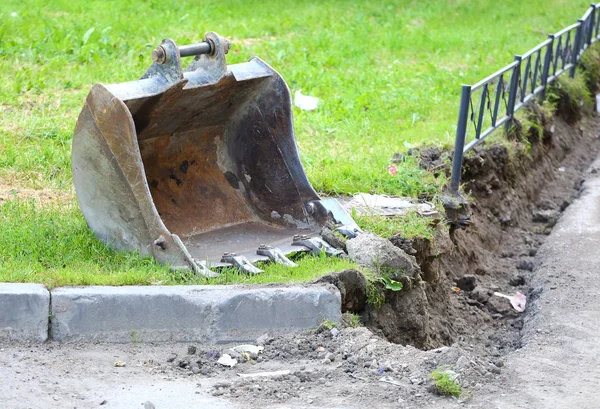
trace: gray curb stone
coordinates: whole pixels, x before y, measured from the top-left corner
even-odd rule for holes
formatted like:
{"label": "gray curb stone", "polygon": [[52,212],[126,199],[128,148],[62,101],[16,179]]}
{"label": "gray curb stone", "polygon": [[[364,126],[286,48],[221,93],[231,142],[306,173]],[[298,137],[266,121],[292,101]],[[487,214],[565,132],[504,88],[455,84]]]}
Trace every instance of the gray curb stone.
{"label": "gray curb stone", "polygon": [[273,333],[314,328],[323,320],[339,321],[341,314],[341,300],[339,292],[333,285],[313,286],[302,287],[265,287],[215,286],[87,287],[58,288],[52,291],[52,307],[51,336],[53,340],[103,341],[116,343],[141,342],[189,341],[219,343],[252,341],[266,332]]}
{"label": "gray curb stone", "polygon": [[49,292],[43,285],[37,284],[7,283],[0,283],[0,339],[5,340],[21,340],[38,341],[42,342],[46,340],[48,336],[48,322],[50,298]]}

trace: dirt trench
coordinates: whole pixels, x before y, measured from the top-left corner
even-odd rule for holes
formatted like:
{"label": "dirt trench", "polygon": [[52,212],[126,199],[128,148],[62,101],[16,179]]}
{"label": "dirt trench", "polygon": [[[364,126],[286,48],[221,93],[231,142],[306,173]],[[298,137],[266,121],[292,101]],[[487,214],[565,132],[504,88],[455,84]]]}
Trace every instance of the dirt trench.
{"label": "dirt trench", "polygon": [[461,226],[439,226],[434,240],[404,240],[401,236],[390,239],[395,245],[414,255],[421,268],[423,280],[399,292],[385,291],[385,303],[379,308],[368,304],[361,314],[368,329],[392,342],[427,350],[452,345],[477,349],[484,355],[503,354],[520,346],[520,331],[523,325],[523,316],[512,309],[508,301],[492,294],[497,291],[511,295],[518,291],[526,295],[530,301],[536,297],[537,290],[529,285],[536,252],[562,212],[579,193],[583,173],[596,156],[600,145],[598,141],[600,122],[590,114],[577,123],[570,125],[571,119],[560,115],[550,117],[535,105],[530,107],[528,118],[536,125],[520,130],[522,142],[482,144],[465,156],[463,174],[464,190],[469,197],[469,221]]}

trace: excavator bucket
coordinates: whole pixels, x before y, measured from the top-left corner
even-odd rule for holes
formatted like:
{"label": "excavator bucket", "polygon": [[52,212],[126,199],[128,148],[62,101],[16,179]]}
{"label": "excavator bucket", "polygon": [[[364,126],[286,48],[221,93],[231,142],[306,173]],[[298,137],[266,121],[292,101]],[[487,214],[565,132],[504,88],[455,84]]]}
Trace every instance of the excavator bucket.
{"label": "excavator bucket", "polygon": [[[256,56],[245,63],[226,66],[225,58],[230,43],[214,33],[208,33],[201,43],[178,47],[174,41],[166,39],[153,52],[153,64],[140,80],[110,85],[96,84],[90,91],[76,125],[72,148],[72,167],[75,190],[84,217],[99,239],[117,250],[135,251],[177,268],[190,268],[205,275],[212,275],[211,266],[234,265],[249,273],[261,272],[251,262],[259,260],[271,260],[288,265],[294,265],[285,255],[297,251],[337,253],[318,237],[322,227],[332,223],[342,227],[341,231],[359,232],[353,220],[334,199],[321,199],[311,186],[301,165],[294,136],[290,92],[282,76]],[[196,56],[186,70],[182,70],[181,57]]]}

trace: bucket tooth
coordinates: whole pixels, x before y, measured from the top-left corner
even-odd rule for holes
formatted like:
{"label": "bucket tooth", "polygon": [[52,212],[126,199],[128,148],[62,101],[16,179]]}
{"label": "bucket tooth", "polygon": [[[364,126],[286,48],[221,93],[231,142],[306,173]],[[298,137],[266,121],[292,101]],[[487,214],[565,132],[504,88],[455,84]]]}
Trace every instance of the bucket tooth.
{"label": "bucket tooth", "polygon": [[255,266],[244,256],[233,253],[224,253],[221,259],[221,262],[228,263],[232,265],[236,268],[246,273],[254,275],[255,274],[263,273],[264,271],[260,269]]}
{"label": "bucket tooth", "polygon": [[327,256],[338,256],[344,254],[343,250],[336,249],[319,237],[310,237],[306,235],[298,235],[293,238],[292,246],[302,246],[306,248],[311,254],[315,255],[319,255],[323,250]]}
{"label": "bucket tooth", "polygon": [[354,225],[342,225],[337,227],[336,226],[336,231],[343,235],[345,237],[349,239],[355,238],[356,237],[362,232],[359,228]]}
{"label": "bucket tooth", "polygon": [[286,257],[282,251],[278,248],[268,245],[260,245],[257,250],[257,254],[263,256],[267,257],[271,260],[279,264],[290,267],[297,267],[297,264],[292,261]]}

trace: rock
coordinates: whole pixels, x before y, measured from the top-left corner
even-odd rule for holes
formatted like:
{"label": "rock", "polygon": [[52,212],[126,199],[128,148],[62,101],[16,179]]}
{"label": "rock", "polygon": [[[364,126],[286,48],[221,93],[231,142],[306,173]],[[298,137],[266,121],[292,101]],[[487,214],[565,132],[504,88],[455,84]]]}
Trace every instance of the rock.
{"label": "rock", "polygon": [[340,332],[337,328],[333,328],[332,330],[331,328],[330,334],[331,332],[332,337],[335,337],[340,334],[338,333]]}
{"label": "rock", "polygon": [[521,286],[525,284],[525,277],[522,275],[517,275],[515,276],[509,280],[509,285],[514,286]]}
{"label": "rock", "polygon": [[167,358],[167,363],[172,363],[176,360],[177,356],[177,354],[173,353]]}
{"label": "rock", "polygon": [[414,256],[410,256],[387,240],[371,233],[365,232],[356,237],[348,241],[346,245],[350,258],[362,266],[379,271],[383,270],[393,273],[391,278],[396,279],[400,279],[404,274],[415,279],[420,275],[421,271]]}
{"label": "rock", "polygon": [[534,263],[528,260],[521,260],[517,266],[517,269],[528,271],[533,271],[534,267]]}
{"label": "rock", "polygon": [[457,287],[464,291],[465,291],[469,292],[474,290],[476,286],[476,277],[473,275],[464,275],[464,276],[456,280],[456,283]]}
{"label": "rock", "polygon": [[499,297],[494,296],[489,299],[488,304],[488,308],[493,312],[504,315],[512,311],[512,307],[509,301],[505,298]]}
{"label": "rock", "polygon": [[256,344],[262,346],[269,344],[273,339],[268,333],[266,333],[256,339]]}
{"label": "rock", "polygon": [[155,409],[155,405],[151,402],[149,401],[145,401],[143,405],[144,409]]}
{"label": "rock", "polygon": [[190,364],[190,369],[193,374],[197,374],[200,373],[200,367],[198,363],[199,362],[193,361]]}
{"label": "rock", "polygon": [[211,360],[215,361],[219,359],[221,356],[221,352],[217,350],[209,350],[204,353],[204,358],[207,360]]}
{"label": "rock", "polygon": [[496,364],[490,363],[489,363],[488,367],[488,371],[494,374],[500,374],[501,372],[500,368],[495,365]]}
{"label": "rock", "polygon": [[341,237],[335,234],[336,233],[327,227],[323,227],[320,234],[325,242],[326,242],[335,248],[346,251],[346,241]]}
{"label": "rock", "polygon": [[196,354],[197,350],[196,346],[190,345],[187,350],[188,355],[192,355]]}
{"label": "rock", "polygon": [[346,270],[339,272],[335,272],[327,274],[312,282],[315,283],[330,283],[336,286],[340,291],[342,302],[342,313],[348,312],[357,313],[363,310],[366,304],[367,298],[366,291],[367,285],[367,281],[363,274],[356,270]]}
{"label": "rock", "polygon": [[487,289],[477,286],[471,292],[470,297],[474,300],[478,301],[478,302],[483,304],[487,303],[490,297],[489,291]]}
{"label": "rock", "polygon": [[559,210],[547,209],[549,210],[538,210],[532,213],[532,221],[538,223],[546,223],[546,224],[555,222],[559,215]]}

